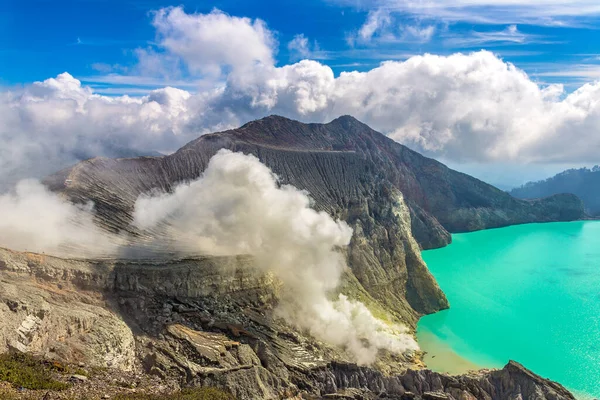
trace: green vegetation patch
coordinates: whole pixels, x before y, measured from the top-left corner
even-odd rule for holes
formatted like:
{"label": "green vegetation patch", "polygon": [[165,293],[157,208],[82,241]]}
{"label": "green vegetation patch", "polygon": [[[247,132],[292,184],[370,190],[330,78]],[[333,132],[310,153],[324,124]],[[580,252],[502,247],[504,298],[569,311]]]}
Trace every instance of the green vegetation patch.
{"label": "green vegetation patch", "polygon": [[33,390],[63,390],[69,387],[69,384],[55,380],[53,377],[52,368],[36,358],[25,354],[0,354],[0,381],[10,382],[14,387],[21,387]]}
{"label": "green vegetation patch", "polygon": [[198,388],[184,389],[183,391],[167,395],[130,394],[124,394],[118,395],[113,399],[118,400],[236,400],[233,396],[219,389],[208,387]]}

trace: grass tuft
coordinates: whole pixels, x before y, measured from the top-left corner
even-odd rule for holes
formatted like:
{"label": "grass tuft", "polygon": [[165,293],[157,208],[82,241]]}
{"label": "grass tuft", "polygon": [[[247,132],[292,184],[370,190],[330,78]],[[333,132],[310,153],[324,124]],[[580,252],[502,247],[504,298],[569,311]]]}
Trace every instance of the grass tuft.
{"label": "grass tuft", "polygon": [[64,390],[70,386],[66,383],[58,381],[53,378],[52,368],[46,365],[40,360],[29,355],[18,353],[20,354],[0,354],[0,381],[4,381],[10,383],[15,387],[20,387],[33,390]]}
{"label": "grass tuft", "polygon": [[168,395],[163,395],[133,394],[125,394],[117,395],[113,400],[236,400],[233,396],[219,389],[210,387],[205,387],[201,388],[197,388],[185,389],[179,392]]}

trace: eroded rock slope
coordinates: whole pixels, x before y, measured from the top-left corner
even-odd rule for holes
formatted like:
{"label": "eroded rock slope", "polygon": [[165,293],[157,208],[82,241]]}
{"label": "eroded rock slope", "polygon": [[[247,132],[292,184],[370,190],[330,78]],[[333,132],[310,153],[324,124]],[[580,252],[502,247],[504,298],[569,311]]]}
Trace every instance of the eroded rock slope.
{"label": "eroded rock slope", "polygon": [[[106,368],[117,378],[121,371],[139,371],[182,386],[213,386],[225,388],[238,399],[310,399],[327,398],[360,399],[390,398],[403,399],[488,399],[492,400],[509,399],[570,400],[574,397],[561,386],[537,376],[516,363],[510,362],[503,370],[474,372],[463,376],[452,377],[423,369],[415,354],[396,356],[385,354],[371,367],[353,365],[343,352],[295,331],[271,314],[280,288],[271,276],[253,273],[252,260],[246,257],[205,257],[177,260],[68,260],[42,255],[0,249],[0,351],[17,350],[31,352],[56,361]],[[41,393],[39,399],[56,398],[50,393]],[[81,393],[85,399],[104,398],[91,396]]]}

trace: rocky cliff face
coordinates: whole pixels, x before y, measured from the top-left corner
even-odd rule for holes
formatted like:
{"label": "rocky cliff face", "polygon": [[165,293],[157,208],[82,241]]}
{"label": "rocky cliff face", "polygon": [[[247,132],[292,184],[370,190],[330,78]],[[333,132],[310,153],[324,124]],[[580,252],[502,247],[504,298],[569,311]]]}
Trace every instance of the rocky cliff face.
{"label": "rocky cliff face", "polygon": [[[356,399],[392,398],[403,399],[550,399],[554,400],[573,399],[572,395],[558,384],[545,380],[512,361],[503,370],[474,372],[468,375],[452,377],[423,369],[415,354],[393,355],[385,353],[373,367],[360,367],[349,362],[342,350],[333,348],[295,331],[271,314],[280,288],[272,277],[252,272],[252,260],[245,257],[205,257],[181,260],[109,260],[68,260],[28,253],[21,253],[0,249],[0,321],[0,353],[10,349],[31,352],[53,360],[109,369],[113,378],[132,370],[154,376],[160,381],[182,386],[213,386],[225,388],[238,399],[312,399],[323,398]],[[43,392],[38,398],[54,398]]]}

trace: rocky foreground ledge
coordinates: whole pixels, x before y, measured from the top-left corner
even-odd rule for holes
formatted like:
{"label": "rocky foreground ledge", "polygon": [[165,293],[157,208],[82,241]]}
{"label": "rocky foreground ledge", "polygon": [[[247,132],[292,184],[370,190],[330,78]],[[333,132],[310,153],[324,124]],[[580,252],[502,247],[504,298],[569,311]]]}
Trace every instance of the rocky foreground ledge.
{"label": "rocky foreground ledge", "polygon": [[513,361],[500,370],[481,371],[459,376],[450,376],[433,372],[424,368],[417,354],[398,356],[383,353],[378,362],[370,367],[355,365],[343,351],[315,341],[272,317],[272,309],[277,299],[278,285],[271,277],[252,273],[252,260],[246,257],[199,258],[170,261],[159,260],[131,261],[102,260],[92,261],[69,260],[36,254],[0,250],[0,353],[28,353],[65,367],[60,378],[67,380],[68,388],[63,390],[19,391],[5,383],[0,384],[0,394],[6,398],[59,399],[142,399],[154,394],[166,399],[168,394],[187,387],[219,388],[238,399],[313,399],[324,398],[357,399],[393,398],[400,399],[547,399],[551,400],[574,399],[572,395],[559,384],[543,379]]}

